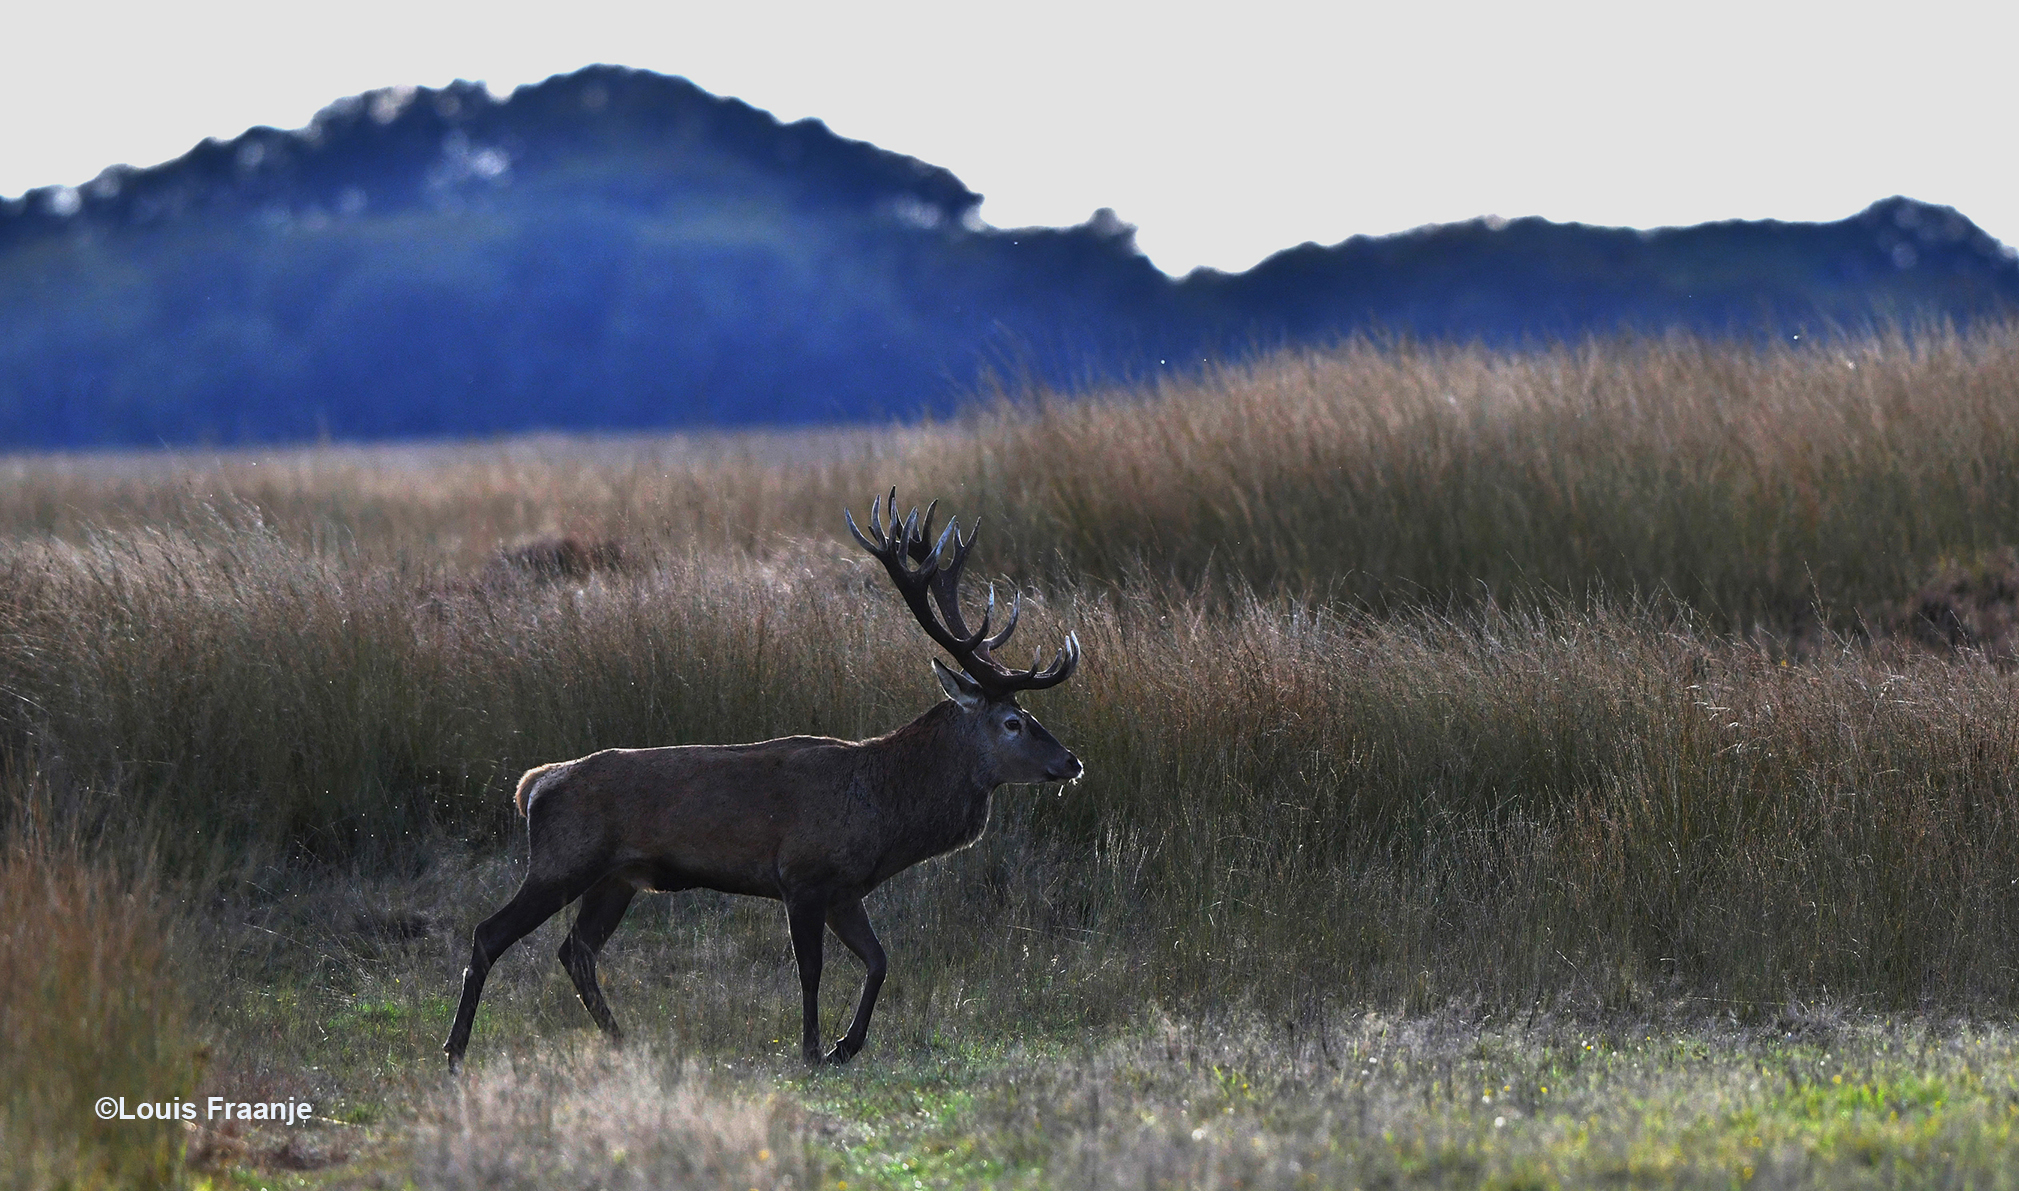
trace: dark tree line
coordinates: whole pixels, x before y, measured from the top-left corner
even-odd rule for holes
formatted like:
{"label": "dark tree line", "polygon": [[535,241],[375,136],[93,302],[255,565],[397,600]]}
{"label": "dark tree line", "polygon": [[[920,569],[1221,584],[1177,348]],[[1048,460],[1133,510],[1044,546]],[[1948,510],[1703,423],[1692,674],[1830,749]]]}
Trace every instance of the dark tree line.
{"label": "dark tree line", "polygon": [[1132,377],[1283,343],[1321,343],[1358,330],[1517,344],[1632,328],[1754,335],[2003,314],[2019,305],[2019,263],[1954,210],[1893,198],[1837,224],[1730,223],[1646,233],[1526,220],[1470,223],[1287,250],[1245,273],[1166,278],[1135,250],[1131,229],[1106,212],[1073,229],[990,229],[973,218],[980,199],[947,171],[705,93],[680,79],[598,66],[494,100],[477,85],[373,93],[332,105],[305,131],[253,130],[151,170],[111,170],[79,191],[49,188],[0,206],[0,443],[15,447],[287,440],[878,419],[951,408],[988,369],[1065,384]]}

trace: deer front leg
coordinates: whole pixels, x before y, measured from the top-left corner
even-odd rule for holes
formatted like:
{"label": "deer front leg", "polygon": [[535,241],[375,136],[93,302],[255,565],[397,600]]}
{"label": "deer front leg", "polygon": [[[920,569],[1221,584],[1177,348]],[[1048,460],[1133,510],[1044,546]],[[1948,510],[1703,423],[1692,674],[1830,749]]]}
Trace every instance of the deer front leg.
{"label": "deer front leg", "polygon": [[827,1056],[827,1062],[837,1064],[845,1063],[862,1049],[877,997],[886,972],[886,956],[860,900],[854,899],[836,905],[829,910],[828,921],[835,933],[866,966],[866,975],[853,1019],[846,1035],[836,1043]]}
{"label": "deer front leg", "polygon": [[596,955],[621,921],[636,892],[635,887],[622,877],[609,877],[598,883],[583,896],[575,924],[560,947],[559,959],[575,984],[584,1007],[611,1043],[621,1042],[622,1034],[600,990],[596,974]]}
{"label": "deer front leg", "polygon": [[802,988],[803,1003],[802,1056],[809,1065],[822,1062],[821,1035],[819,1017],[818,992],[822,969],[825,922],[828,907],[825,898],[800,895],[788,900],[786,904],[789,927]]}

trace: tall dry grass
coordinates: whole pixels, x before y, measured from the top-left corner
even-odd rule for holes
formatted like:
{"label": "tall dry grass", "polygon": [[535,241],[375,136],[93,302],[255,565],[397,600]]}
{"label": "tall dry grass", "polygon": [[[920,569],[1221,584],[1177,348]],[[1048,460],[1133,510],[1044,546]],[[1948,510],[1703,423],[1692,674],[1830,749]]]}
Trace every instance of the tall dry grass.
{"label": "tall dry grass", "polygon": [[1722,629],[1787,628],[1821,613],[1842,628],[1906,596],[1945,563],[1968,565],[2019,537],[2019,329],[2011,325],[1756,347],[1690,339],[1618,340],[1530,352],[1349,342],[1333,350],[1274,355],[1137,391],[1007,395],[951,423],[906,429],[664,439],[534,440],[474,446],[12,459],[0,471],[0,531],[84,541],[96,528],[147,528],[203,535],[250,520],[294,543],[335,544],[379,559],[448,559],[471,566],[502,544],[557,532],[616,538],[650,549],[698,542],[772,552],[788,542],[831,539],[838,509],[891,482],[947,497],[989,521],[992,565],[1027,578],[1126,584],[1139,575],[1194,584],[1204,575],[1384,609],[1559,597],[1672,595]]}
{"label": "tall dry grass", "polygon": [[[1028,937],[979,941],[956,924],[990,921],[1013,900],[1061,964],[1090,964],[1119,1013],[1146,988],[1164,1002],[1355,997],[1424,1006],[1453,997],[1621,1005],[1688,994],[1758,1009],[1825,992],[1888,1004],[2010,999],[2017,922],[2019,709],[2014,676],[1984,662],[1847,647],[1797,665],[1708,631],[1672,605],[1381,617],[1286,597],[1207,600],[1141,589],[1038,593],[1020,633],[1040,641],[1074,627],[1087,647],[1081,674],[1033,703],[1088,762],[1090,776],[1059,796],[1004,796],[1003,844],[880,895],[935,963],[1006,979],[1020,970]],[[144,819],[185,871],[227,871],[291,856],[396,869],[445,841],[511,842],[510,782],[523,767],[604,747],[754,739],[802,730],[855,737],[893,728],[935,700],[919,632],[872,562],[834,542],[791,559],[705,553],[581,581],[450,584],[431,571],[362,564],[248,532],[224,544],[148,536],[23,552],[0,577],[15,618],[0,685],[13,694],[12,745],[53,758],[99,813]],[[1041,888],[1041,905],[1003,891],[1024,883]]]}
{"label": "tall dry grass", "polygon": [[171,945],[168,927],[175,916],[157,902],[151,874],[87,852],[46,813],[50,802],[36,775],[9,769],[0,779],[13,820],[0,852],[0,1155],[0,1186],[11,1188],[138,1188],[174,1186],[180,1174],[183,1134],[181,1123],[99,1118],[94,1102],[113,1096],[138,1115],[141,1104],[191,1099],[201,1065],[190,992]]}
{"label": "tall dry grass", "polygon": [[2008,326],[1974,333],[1751,348],[1686,339],[1610,342],[1513,356],[1472,349],[1346,347],[1335,353],[1277,357],[1129,401],[1053,402],[983,423],[979,474],[1025,559],[1055,550],[1063,574],[1125,577],[1136,567],[1188,579],[1216,568],[1264,591],[1284,587],[1384,610],[1562,598],[1674,596],[1722,629],[1783,628],[1816,610],[1841,617],[1905,596],[1940,558],[1969,558],[2010,542],[2019,527],[2019,336]]}

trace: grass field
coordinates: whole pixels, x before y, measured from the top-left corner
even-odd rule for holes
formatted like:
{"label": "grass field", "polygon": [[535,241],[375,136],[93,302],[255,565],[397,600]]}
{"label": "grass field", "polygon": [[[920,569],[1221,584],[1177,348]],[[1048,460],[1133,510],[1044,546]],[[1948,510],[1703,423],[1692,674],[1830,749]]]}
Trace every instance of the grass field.
{"label": "grass field", "polygon": [[[2011,1185],[2019,1102],[2019,683],[2010,666],[2019,590],[2019,333],[2010,327],[1792,348],[1636,340],[1524,355],[1358,344],[1228,368],[1156,391],[1004,399],[942,426],[797,434],[3,460],[0,490],[0,1144],[13,1186],[774,1186]],[[1081,635],[1082,671],[1028,703],[1089,765],[1069,789],[1005,789],[980,844],[892,880],[869,903],[893,964],[867,1052],[836,1073],[799,1069],[791,955],[777,905],[699,893],[643,898],[604,954],[604,988],[638,1045],[605,1049],[553,957],[565,922],[548,923],[493,971],[464,1079],[448,1079],[439,1056],[473,924],[509,897],[525,861],[509,792],[523,768],[604,747],[887,732],[937,700],[922,633],[839,521],[887,485],[986,519],[975,565],[1029,593],[1020,643]],[[98,1098],[315,1104],[307,1126],[95,1120]],[[826,1008],[840,1018],[858,969],[833,946]]]}

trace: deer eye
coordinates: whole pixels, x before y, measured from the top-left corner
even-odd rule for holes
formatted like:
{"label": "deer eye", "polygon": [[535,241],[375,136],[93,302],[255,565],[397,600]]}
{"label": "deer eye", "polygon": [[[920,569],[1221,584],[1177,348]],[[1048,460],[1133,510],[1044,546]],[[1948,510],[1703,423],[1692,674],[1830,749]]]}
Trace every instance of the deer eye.
{"label": "deer eye", "polygon": [[1019,718],[1012,716],[1005,720],[1003,726],[1005,731],[1014,734],[1021,732],[1023,725]]}

